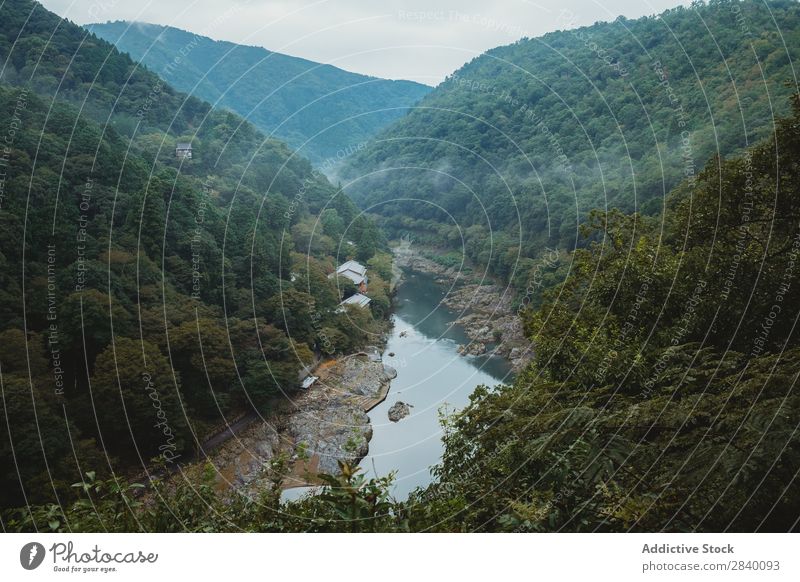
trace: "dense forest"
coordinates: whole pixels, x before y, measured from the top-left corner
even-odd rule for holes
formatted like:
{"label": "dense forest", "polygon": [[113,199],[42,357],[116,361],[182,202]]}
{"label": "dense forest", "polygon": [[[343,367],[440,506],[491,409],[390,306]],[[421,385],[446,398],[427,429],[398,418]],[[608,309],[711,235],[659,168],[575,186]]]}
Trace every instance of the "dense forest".
{"label": "dense forest", "polygon": [[[467,408],[445,420],[445,456],[434,470],[438,480],[402,502],[390,498],[389,478],[370,480],[346,465],[340,476],[326,476],[327,491],[299,503],[281,504],[279,495],[268,488],[258,497],[221,498],[209,484],[168,489],[157,483],[158,499],[149,505],[136,500],[134,484],[99,481],[91,474],[75,485],[86,495],[65,511],[52,504],[7,513],[6,523],[13,529],[144,531],[473,531],[537,532],[556,531],[796,531],[800,517],[800,437],[798,431],[800,349],[795,328],[800,312],[800,167],[800,101],[796,97],[793,116],[779,122],[774,136],[729,161],[710,160],[691,189],[686,181],[668,196],[664,213],[656,217],[620,213],[594,214],[581,232],[587,246],[574,253],[569,280],[547,292],[543,306],[524,315],[529,335],[537,347],[537,360],[510,386],[478,387]],[[285,469],[279,459],[272,468],[278,485]]]}
{"label": "dense forest", "polygon": [[[144,465],[157,456],[163,460],[190,456],[206,434],[232,416],[248,411],[268,412],[275,396],[296,389],[299,371],[320,352],[320,332],[327,329],[326,351],[348,351],[366,342],[379,324],[368,309],[336,314],[340,289],[326,276],[340,259],[370,260],[382,247],[381,233],[324,177],[282,143],[269,139],[242,118],[180,93],[96,36],[27,0],[13,0],[0,7],[0,106],[4,147],[0,167],[0,368],[3,398],[0,413],[10,428],[0,432],[0,506],[70,498],[70,486],[89,467],[101,477]],[[191,142],[193,158],[176,157],[176,142]],[[380,285],[375,284],[375,307],[389,305]],[[339,248],[343,238],[354,244]]]}
{"label": "dense forest", "polygon": [[787,112],[786,103],[797,81],[792,63],[800,56],[800,5],[789,0],[771,2],[714,0],[669,10],[657,16],[632,20],[624,18],[572,30],[570,11],[562,12],[562,30],[487,51],[452,74],[409,114],[377,137],[367,148],[348,159],[340,177],[356,203],[386,215],[385,227],[391,235],[411,233],[418,242],[453,248],[523,291],[547,246],[571,249],[580,242],[577,229],[592,209],[621,209],[655,216],[662,210],[667,193],[683,179],[693,180],[710,156],[731,156],[771,133],[775,116]]}
{"label": "dense forest", "polygon": [[[471,405],[449,427],[446,456],[438,472],[442,483],[418,495],[428,518],[440,519],[451,528],[512,530],[785,531],[797,528],[800,518],[800,436],[798,432],[800,349],[795,325],[800,315],[800,167],[800,103],[795,96],[793,116],[779,122],[774,137],[730,160],[711,159],[692,186],[685,181],[668,196],[664,213],[655,217],[617,212],[594,213],[581,232],[589,246],[574,253],[568,280],[545,293],[543,305],[525,315],[528,334],[535,347],[536,361],[509,389],[476,391]],[[468,480],[457,477],[472,466]]]}
{"label": "dense forest", "polygon": [[[238,116],[176,91],[106,42],[27,0],[15,0],[0,7],[0,108],[8,120],[0,166],[0,386],[6,430],[0,438],[0,515],[4,531],[515,532],[797,531],[800,520],[799,344],[796,329],[800,311],[800,100],[793,74],[800,9],[795,2],[713,1],[635,21],[619,20],[496,48],[463,67],[350,163],[347,188],[365,209],[380,213],[384,232],[306,161]],[[478,386],[465,409],[442,417],[444,452],[431,484],[400,500],[391,496],[392,475],[373,479],[343,462],[338,475],[319,475],[326,488],[294,504],[280,501],[291,460],[278,454],[264,472],[273,485],[250,495],[215,488],[213,465],[199,481],[135,478],[133,468],[188,455],[221,420],[248,410],[268,413],[276,397],[296,387],[301,367],[325,352],[352,350],[370,341],[391,305],[385,283],[392,272],[384,233],[410,235],[441,250],[463,248],[468,257],[523,290],[529,287],[546,245],[560,248],[533,300],[519,309],[534,358],[510,385]],[[369,264],[371,307],[338,313],[339,288],[327,275],[346,256]],[[192,143],[192,159],[175,156],[179,142]],[[337,338],[334,346],[321,345],[321,336]]]}
{"label": "dense forest", "polygon": [[174,87],[243,116],[266,133],[285,141],[325,171],[329,171],[345,157],[365,146],[376,133],[405,114],[407,110],[432,89],[416,82],[386,80],[353,73],[331,66],[254,47],[220,41],[171,27],[140,23],[117,21],[87,25],[90,31],[111,43],[164,78]]}

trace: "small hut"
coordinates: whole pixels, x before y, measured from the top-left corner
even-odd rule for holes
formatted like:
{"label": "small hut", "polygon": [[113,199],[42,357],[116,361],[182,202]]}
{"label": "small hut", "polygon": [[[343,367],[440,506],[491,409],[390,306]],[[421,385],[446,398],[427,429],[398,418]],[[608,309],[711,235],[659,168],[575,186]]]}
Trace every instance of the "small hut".
{"label": "small hut", "polygon": [[368,297],[359,293],[356,293],[341,302],[337,308],[335,313],[342,313],[346,312],[346,305],[355,305],[361,308],[365,307],[370,303],[371,299]]}
{"label": "small hut", "polygon": [[319,379],[317,376],[309,375],[302,382],[300,386],[302,390],[303,389],[306,390],[310,388]]}
{"label": "small hut", "polygon": [[176,146],[175,152],[176,158],[181,159],[192,159],[192,147],[191,143],[185,142],[179,142]]}

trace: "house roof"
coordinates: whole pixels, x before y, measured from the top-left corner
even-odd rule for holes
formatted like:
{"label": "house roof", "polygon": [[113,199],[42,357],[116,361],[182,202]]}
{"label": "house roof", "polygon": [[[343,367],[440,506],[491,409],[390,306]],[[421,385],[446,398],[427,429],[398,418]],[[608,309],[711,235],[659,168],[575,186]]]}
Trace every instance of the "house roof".
{"label": "house roof", "polygon": [[191,143],[181,142],[180,142],[176,144],[176,149],[184,150],[188,149],[192,149]]}
{"label": "house roof", "polygon": [[357,285],[359,285],[366,280],[366,267],[353,260],[351,260],[344,263],[337,268],[336,274],[347,278]]}
{"label": "house roof", "polygon": [[337,274],[352,281],[354,284],[359,285],[367,279],[363,276],[348,270]]}
{"label": "house roof", "polygon": [[346,299],[339,304],[343,306],[346,305],[357,305],[363,307],[369,304],[371,300],[370,298],[360,293],[356,293]]}
{"label": "house roof", "polygon": [[358,262],[354,260],[350,260],[340,265],[337,269],[337,273],[341,274],[346,271],[351,271],[359,275],[364,276],[366,273],[366,267],[362,265]]}

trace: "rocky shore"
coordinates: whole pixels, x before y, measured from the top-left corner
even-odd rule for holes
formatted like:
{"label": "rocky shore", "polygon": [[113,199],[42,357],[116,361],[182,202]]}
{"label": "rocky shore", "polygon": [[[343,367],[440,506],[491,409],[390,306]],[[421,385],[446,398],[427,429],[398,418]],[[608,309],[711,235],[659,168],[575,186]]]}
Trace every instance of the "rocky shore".
{"label": "rocky shore", "polygon": [[267,420],[257,420],[214,450],[206,459],[216,469],[216,485],[219,490],[251,490],[271,486],[269,468],[272,460],[282,452],[290,460],[289,474],[284,482],[284,488],[315,484],[315,475],[320,472],[334,474],[338,473],[338,460],[356,465],[368,452],[372,429],[367,412],[385,399],[394,371],[379,361],[374,361],[365,353],[323,363],[315,372],[319,379],[312,387],[293,396],[285,411]]}
{"label": "rocky shore", "polygon": [[531,342],[525,337],[521,321],[513,307],[513,294],[510,288],[487,282],[472,274],[465,274],[458,269],[445,267],[420,254],[417,249],[409,245],[402,245],[394,249],[395,261],[398,267],[434,275],[437,281],[451,289],[441,302],[459,316],[454,322],[463,328],[471,342],[459,347],[459,353],[466,356],[476,356],[491,352],[510,361],[515,372],[523,369],[533,357]]}
{"label": "rocky shore", "polygon": [[468,284],[454,288],[443,300],[444,305],[462,315],[454,322],[463,328],[471,343],[460,347],[459,351],[466,355],[480,355],[489,351],[510,361],[514,370],[519,371],[529,363],[532,357],[532,343],[525,337],[521,320],[512,306],[513,299],[510,290],[494,284]]}
{"label": "rocky shore", "polygon": [[317,371],[320,378],[314,386],[295,400],[298,410],[289,417],[287,431],[294,445],[294,454],[301,458],[305,452],[308,456],[307,464],[313,465],[317,472],[336,474],[338,470],[338,460],[356,464],[367,454],[372,433],[372,429],[367,412],[383,400],[388,392],[392,371],[387,369],[381,361],[374,361],[367,356],[357,355],[344,358]]}

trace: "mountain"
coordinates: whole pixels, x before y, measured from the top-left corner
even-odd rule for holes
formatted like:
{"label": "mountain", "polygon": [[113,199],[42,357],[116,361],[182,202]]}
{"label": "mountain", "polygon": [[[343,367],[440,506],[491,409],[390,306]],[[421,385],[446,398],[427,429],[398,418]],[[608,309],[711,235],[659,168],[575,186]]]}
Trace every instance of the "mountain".
{"label": "mountain", "polygon": [[[322,475],[323,493],[282,504],[280,486],[291,469],[282,454],[275,457],[263,487],[244,495],[228,495],[215,488],[213,466],[201,476],[135,484],[137,469],[157,455],[164,464],[191,451],[223,419],[247,410],[271,413],[277,396],[296,385],[298,371],[325,334],[355,349],[378,328],[370,311],[353,308],[338,318],[336,284],[327,277],[345,229],[355,257],[366,262],[385,246],[376,227],[304,160],[236,115],[180,93],[109,45],[28,0],[12,0],[0,6],[0,110],[6,113],[0,132],[0,350],[0,522],[5,531],[246,531],[727,532],[796,531],[800,522],[799,346],[796,323],[800,317],[800,96],[777,81],[787,65],[768,21],[782,22],[788,60],[794,50],[795,4],[715,2],[624,25],[650,54],[655,81],[609,53],[609,36],[575,32],[606,74],[625,78],[593,114],[574,71],[559,72],[556,61],[541,69],[587,131],[576,136],[552,130],[564,122],[544,96],[535,102],[534,125],[511,123],[513,106],[530,87],[519,80],[507,86],[506,63],[490,78],[483,57],[470,64],[483,80],[460,84],[482,97],[460,115],[429,109],[425,134],[388,137],[364,158],[397,179],[392,163],[429,163],[424,189],[403,191],[415,216],[387,215],[386,226],[455,246],[463,231],[466,250],[499,271],[513,254],[513,209],[487,205],[484,219],[500,232],[490,237],[467,203],[457,206],[449,172],[458,170],[485,202],[500,186],[452,153],[503,169],[511,193],[532,196],[529,180],[493,127],[519,139],[543,168],[540,188],[556,186],[559,171],[575,179],[579,241],[551,261],[566,277],[547,286],[538,305],[519,309],[534,358],[511,386],[478,387],[464,408],[442,418],[445,449],[432,483],[402,502],[391,494],[392,475],[373,478],[343,463],[339,475]],[[596,157],[619,208],[591,210],[590,166],[578,147],[593,127]],[[649,155],[663,156],[663,182],[642,206],[646,174],[628,191],[615,154],[638,171],[647,171]],[[619,119],[622,146],[599,130],[630,90],[649,107]],[[694,60],[698,88],[666,51],[671,38]],[[703,30],[712,30],[726,61],[716,68]],[[440,218],[440,203],[467,227],[458,232]],[[530,224],[528,245],[552,243]],[[511,57],[533,40],[497,50]],[[377,257],[386,279],[391,272],[386,254]],[[393,146],[406,158],[379,158]],[[177,143],[192,145],[192,158],[181,155]],[[370,271],[370,289],[381,284],[379,273]],[[702,160],[708,140],[721,144]],[[726,98],[726,78],[740,100]],[[391,185],[376,182],[378,201]],[[709,97],[704,109],[695,102],[698,92]],[[536,209],[518,208],[532,222]],[[619,21],[597,29],[619,31]],[[400,124],[418,122],[416,111]],[[452,133],[461,143],[442,143]],[[454,105],[466,97],[456,89]]]}
{"label": "mountain", "polygon": [[[125,480],[84,481],[93,495],[64,506],[30,505],[7,513],[4,523],[9,531],[56,531],[338,532],[785,532],[796,531],[800,520],[800,453],[799,408],[800,347],[795,324],[800,314],[798,215],[800,211],[800,101],[796,97],[793,115],[776,123],[775,133],[743,153],[699,173],[694,192],[682,186],[670,193],[665,210],[652,218],[615,212],[594,215],[587,228],[604,234],[573,255],[573,277],[547,293],[543,307],[524,314],[537,359],[511,386],[477,387],[466,407],[445,419],[443,462],[432,468],[436,480],[403,502],[391,494],[391,477],[371,478],[346,465],[339,476],[324,476],[324,492],[287,504],[265,487],[254,502],[249,496],[228,497],[216,491],[210,478],[198,484],[186,478],[168,486],[156,482],[157,500],[119,510],[133,484]],[[748,222],[741,217],[744,205],[751,208]],[[722,212],[697,212],[719,205]]]}
{"label": "mountain", "polygon": [[242,115],[263,131],[285,141],[302,154],[326,169],[368,141],[379,131],[405,114],[407,110],[432,89],[416,82],[387,80],[348,72],[336,67],[278,53],[262,48],[215,40],[172,27],[134,22],[117,21],[87,25],[88,29],[158,74],[174,87]]}
{"label": "mountain", "polygon": [[[181,93],[101,39],[28,0],[10,0],[0,5],[0,111],[4,111],[0,157],[0,371],[3,391],[0,414],[9,421],[0,438],[0,507],[32,500],[68,499],[74,492],[69,485],[83,477],[82,465],[106,474],[140,469],[152,459],[190,455],[209,431],[245,410],[268,414],[277,397],[297,387],[299,371],[312,360],[321,328],[332,329],[343,342],[330,348],[349,352],[379,324],[368,309],[342,315],[335,313],[339,300],[336,283],[326,277],[336,264],[342,225],[348,225],[348,252],[365,262],[381,248],[380,232],[359,214],[352,202],[285,144],[265,136],[243,118]],[[177,143],[190,143],[192,158],[177,155]]]}
{"label": "mountain", "polygon": [[346,161],[339,176],[354,201],[386,216],[385,226],[394,234],[412,233],[417,241],[452,248],[524,290],[533,278],[537,259],[548,245],[570,249],[581,243],[578,228],[593,208],[658,213],[668,192],[684,179],[691,183],[709,159],[733,155],[772,132],[775,116],[787,113],[788,96],[797,89],[793,64],[800,56],[800,5],[793,1],[747,1],[698,2],[634,21],[623,18],[586,27],[559,31],[487,51],[451,75],[411,112]]}

